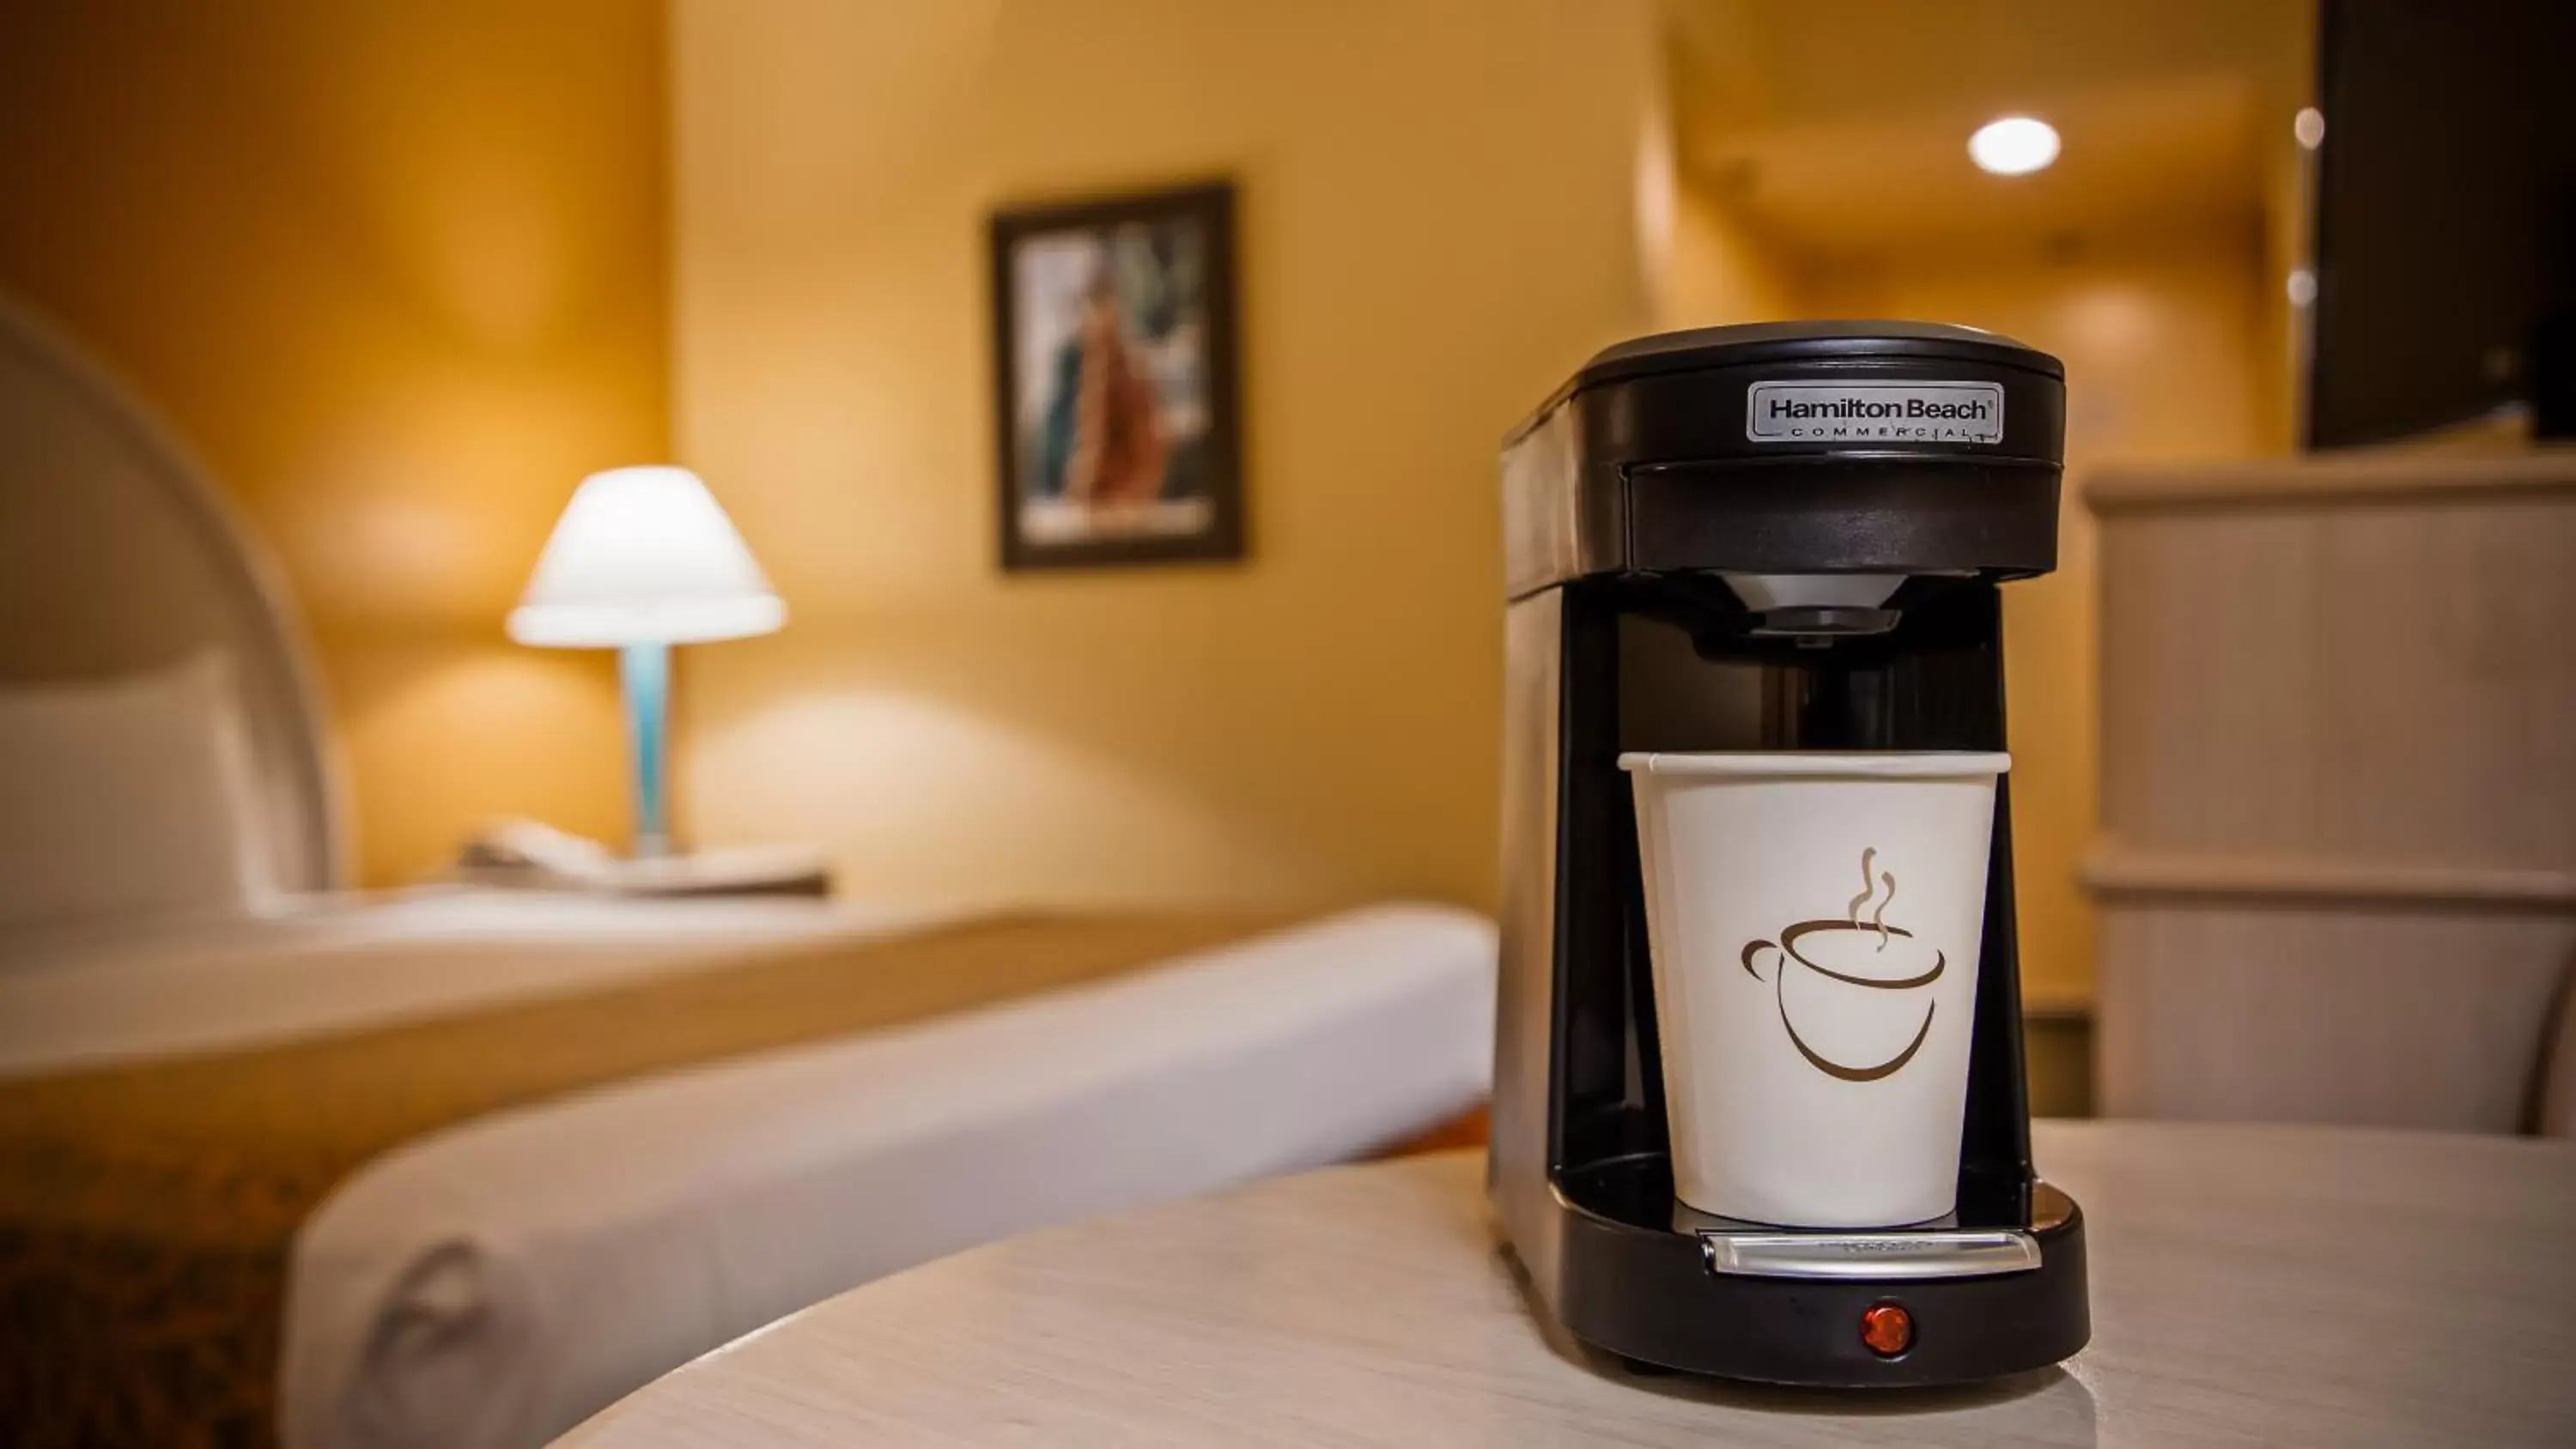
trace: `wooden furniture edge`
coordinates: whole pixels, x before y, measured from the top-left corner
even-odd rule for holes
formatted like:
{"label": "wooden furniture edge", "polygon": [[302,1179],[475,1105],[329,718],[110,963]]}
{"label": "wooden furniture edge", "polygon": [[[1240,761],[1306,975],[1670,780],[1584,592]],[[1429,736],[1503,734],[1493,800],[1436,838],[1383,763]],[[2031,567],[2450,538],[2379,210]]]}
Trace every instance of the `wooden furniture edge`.
{"label": "wooden furniture edge", "polygon": [[1483,1149],[1488,1145],[1490,1133],[1489,1104],[1482,1101],[1452,1117],[1408,1136],[1387,1144],[1354,1160],[1378,1161],[1457,1149]]}
{"label": "wooden furniture edge", "polygon": [[2113,467],[2089,475],[2077,487],[2082,503],[2097,514],[2289,503],[2320,505],[2482,501],[2500,496],[2576,494],[2576,447],[2552,447],[2498,453],[2478,453],[2415,449],[2347,456],[2312,456],[2194,465]]}
{"label": "wooden furniture edge", "polygon": [[2519,913],[2576,914],[2576,871],[2501,867],[2432,865],[2391,862],[2319,861],[2289,857],[2148,848],[2102,840],[2087,853],[2079,875],[2089,894],[2102,901],[2144,898],[2233,900],[2254,904],[2298,904],[2390,909],[2468,908]]}

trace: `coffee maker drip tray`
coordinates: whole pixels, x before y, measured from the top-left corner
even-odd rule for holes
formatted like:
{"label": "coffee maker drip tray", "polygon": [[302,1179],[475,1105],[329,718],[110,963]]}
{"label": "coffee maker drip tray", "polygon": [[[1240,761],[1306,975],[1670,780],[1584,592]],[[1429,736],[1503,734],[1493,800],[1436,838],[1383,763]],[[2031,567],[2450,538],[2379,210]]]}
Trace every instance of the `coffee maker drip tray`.
{"label": "coffee maker drip tray", "polygon": [[2040,1234],[2061,1227],[2072,1214],[2072,1200],[2043,1182],[2033,1187],[2033,1230],[1961,1228],[1953,1220],[1891,1229],[1787,1229],[1720,1218],[1675,1204],[1674,1231],[1698,1236],[1707,1270],[1720,1276],[1901,1282],[1980,1277],[2036,1271],[2044,1264]]}
{"label": "coffee maker drip tray", "polygon": [[2035,1270],[2042,1264],[2039,1246],[2030,1234],[2014,1231],[1948,1231],[1901,1233],[1785,1233],[1705,1232],[1700,1235],[1708,1270],[1721,1275],[1809,1279],[1865,1279],[1890,1282],[1972,1277]]}

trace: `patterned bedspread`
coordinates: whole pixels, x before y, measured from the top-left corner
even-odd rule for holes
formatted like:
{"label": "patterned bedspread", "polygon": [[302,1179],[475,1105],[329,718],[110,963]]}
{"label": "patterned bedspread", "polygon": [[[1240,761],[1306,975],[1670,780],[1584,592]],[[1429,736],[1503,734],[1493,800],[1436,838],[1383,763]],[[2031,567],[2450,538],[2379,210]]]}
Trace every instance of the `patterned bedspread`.
{"label": "patterned bedspread", "polygon": [[0,1437],[13,1446],[253,1446],[273,1443],[278,1362],[292,1239],[309,1214],[350,1174],[393,1147],[480,1116],[683,1067],[924,1020],[1129,972],[1286,924],[1286,917],[1237,914],[982,918],[868,943],[764,948],[753,960],[312,1040],[0,1083]]}

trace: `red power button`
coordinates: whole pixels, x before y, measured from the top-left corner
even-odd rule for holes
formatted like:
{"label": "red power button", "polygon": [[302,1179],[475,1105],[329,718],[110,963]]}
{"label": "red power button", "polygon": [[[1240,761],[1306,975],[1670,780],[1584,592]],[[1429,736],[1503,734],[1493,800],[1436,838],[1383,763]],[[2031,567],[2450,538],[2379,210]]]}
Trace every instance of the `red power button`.
{"label": "red power button", "polygon": [[1881,1357],[1893,1358],[1904,1353],[1913,1341],[1914,1329],[1910,1314],[1900,1305],[1893,1303],[1879,1303],[1865,1310],[1861,1317],[1861,1340],[1870,1350]]}

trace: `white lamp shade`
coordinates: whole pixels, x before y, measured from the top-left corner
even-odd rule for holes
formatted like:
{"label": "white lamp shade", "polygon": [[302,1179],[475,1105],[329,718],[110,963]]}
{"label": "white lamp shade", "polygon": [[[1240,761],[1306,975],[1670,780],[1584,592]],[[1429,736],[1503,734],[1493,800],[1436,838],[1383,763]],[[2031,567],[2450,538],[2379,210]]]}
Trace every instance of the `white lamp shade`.
{"label": "white lamp shade", "polygon": [[573,647],[708,641],[767,633],[783,625],[787,611],[732,523],[698,476],[681,467],[643,466],[604,471],[584,479],[552,532],[522,599],[507,620],[510,637],[528,645]]}

